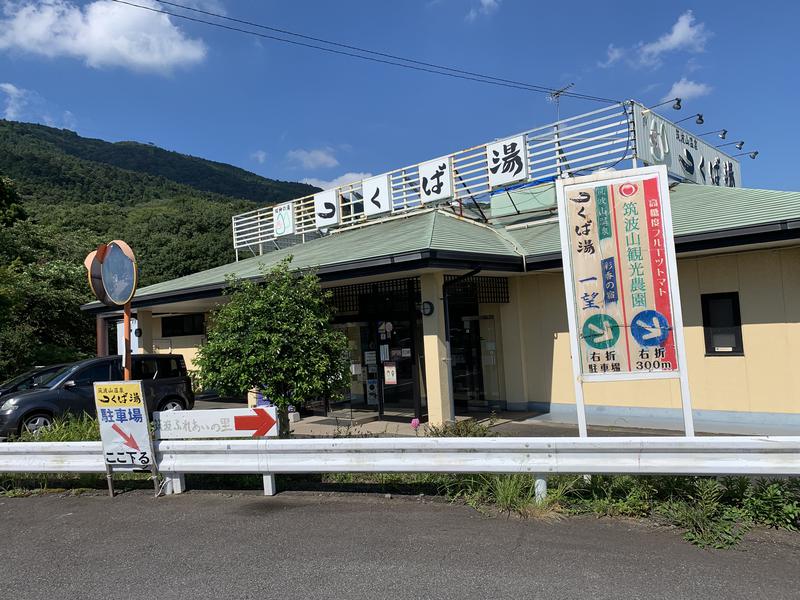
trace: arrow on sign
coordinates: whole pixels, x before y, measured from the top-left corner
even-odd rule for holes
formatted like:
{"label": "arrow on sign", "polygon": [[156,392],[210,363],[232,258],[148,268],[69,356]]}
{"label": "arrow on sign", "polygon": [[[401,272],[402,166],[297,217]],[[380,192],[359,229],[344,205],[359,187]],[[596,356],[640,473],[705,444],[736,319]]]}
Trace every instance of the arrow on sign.
{"label": "arrow on sign", "polygon": [[649,332],[642,336],[643,340],[654,339],[659,339],[662,335],[662,331],[661,326],[657,317],[652,317],[652,326],[641,320],[636,321],[638,322],[636,324]]}
{"label": "arrow on sign", "polygon": [[240,430],[247,431],[254,430],[253,437],[265,436],[270,429],[277,423],[268,412],[262,408],[254,408],[255,415],[234,416],[234,426],[235,430]]}
{"label": "arrow on sign", "polygon": [[137,451],[141,451],[133,436],[128,434],[116,423],[112,424],[112,429],[124,439],[124,445]]}

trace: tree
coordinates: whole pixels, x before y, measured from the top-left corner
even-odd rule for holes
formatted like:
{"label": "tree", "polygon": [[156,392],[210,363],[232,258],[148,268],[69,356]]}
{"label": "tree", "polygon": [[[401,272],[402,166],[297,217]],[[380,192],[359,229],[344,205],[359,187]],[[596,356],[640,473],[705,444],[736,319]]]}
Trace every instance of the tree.
{"label": "tree", "polygon": [[200,381],[203,386],[235,395],[257,387],[278,409],[281,437],[289,434],[288,407],[292,405],[298,408],[309,400],[330,397],[342,393],[349,377],[346,335],[331,328],[332,311],[329,292],[323,291],[315,273],[296,274],[291,271],[289,258],[270,270],[262,269],[263,283],[233,279],[226,294],[228,301],[212,313],[207,332],[207,342],[200,347],[196,362],[200,370]]}
{"label": "tree", "polygon": [[6,177],[0,176],[0,227],[7,227],[13,224],[13,223],[26,217],[25,213],[20,203],[20,199],[14,186],[11,180]]}

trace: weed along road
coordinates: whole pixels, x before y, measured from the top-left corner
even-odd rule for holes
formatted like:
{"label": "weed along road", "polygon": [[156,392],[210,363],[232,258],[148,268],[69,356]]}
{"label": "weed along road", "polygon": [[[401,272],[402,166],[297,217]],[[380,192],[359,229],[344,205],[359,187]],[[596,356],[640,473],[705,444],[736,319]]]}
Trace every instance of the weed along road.
{"label": "weed along road", "polygon": [[23,599],[80,598],[238,599],[381,598],[568,598],[572,599],[667,598],[797,598],[800,581],[800,543],[793,534],[781,532],[756,535],[732,551],[701,550],[686,543],[673,531],[626,520],[575,518],[552,522],[485,516],[470,508],[413,497],[286,492],[270,498],[244,493],[195,492],[156,500],[144,491],[124,493],[113,500],[101,495],[0,498],[0,529],[3,533],[3,597]]}

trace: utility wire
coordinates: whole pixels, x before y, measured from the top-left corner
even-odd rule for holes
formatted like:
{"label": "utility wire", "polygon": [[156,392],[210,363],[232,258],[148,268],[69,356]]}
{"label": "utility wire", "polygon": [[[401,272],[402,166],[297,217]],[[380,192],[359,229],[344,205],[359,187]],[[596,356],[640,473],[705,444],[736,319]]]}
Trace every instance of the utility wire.
{"label": "utility wire", "polygon": [[[163,0],[158,1],[163,4],[224,20],[317,42],[354,51],[338,50],[313,44],[262,33],[214,22],[124,0],[111,0],[117,3],[224,29],[322,51],[400,67],[472,81],[528,91],[550,94],[556,91],[555,88],[515,81],[411,59],[318,38],[227,16]],[[615,104],[622,101],[572,92],[565,92],[561,95],[582,99]]]}

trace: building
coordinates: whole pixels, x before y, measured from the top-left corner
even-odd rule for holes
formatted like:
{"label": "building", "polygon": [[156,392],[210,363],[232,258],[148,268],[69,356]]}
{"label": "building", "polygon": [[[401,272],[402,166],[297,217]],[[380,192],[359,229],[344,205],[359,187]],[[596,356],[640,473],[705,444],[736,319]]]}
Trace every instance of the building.
{"label": "building", "polygon": [[[189,364],[203,338],[205,314],[219,303],[228,275],[257,279],[262,265],[270,266],[291,255],[293,268],[316,268],[324,286],[331,289],[337,310],[336,325],[349,336],[351,352],[351,385],[343,400],[316,405],[318,411],[346,418],[414,416],[439,423],[457,415],[502,410],[534,411],[553,421],[574,422],[576,415],[554,179],[589,170],[646,163],[666,163],[674,181],[670,188],[691,396],[698,431],[787,433],[800,427],[800,387],[793,382],[793,363],[800,358],[800,217],[800,193],[745,189],[736,160],[636,103],[628,102],[444,157],[283,205],[252,212],[234,219],[234,242],[240,261],[138,290],[133,303],[140,330],[139,351],[183,353]],[[589,423],[675,428],[682,424],[677,380],[594,383],[585,387]],[[520,173],[491,168],[521,149],[524,162]],[[106,320],[119,318],[95,302],[85,309],[97,314],[99,332]]]}

